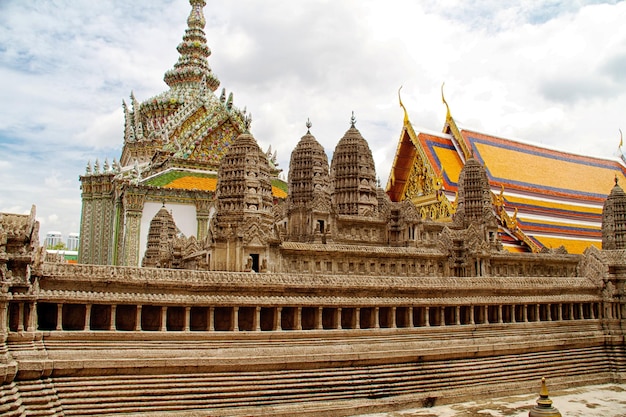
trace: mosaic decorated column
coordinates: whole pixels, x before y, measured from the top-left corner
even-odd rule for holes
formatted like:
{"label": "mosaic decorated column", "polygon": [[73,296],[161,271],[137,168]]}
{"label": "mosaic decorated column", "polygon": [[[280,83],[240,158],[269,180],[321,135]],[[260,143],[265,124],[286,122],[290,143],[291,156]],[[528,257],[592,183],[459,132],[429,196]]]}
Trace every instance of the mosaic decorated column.
{"label": "mosaic decorated column", "polygon": [[124,195],[124,203],[126,223],[124,233],[124,253],[122,257],[124,266],[139,266],[140,262],[139,255],[140,251],[139,244],[140,240],[141,220],[145,197],[144,195],[128,193]]}
{"label": "mosaic decorated column", "polygon": [[201,241],[207,237],[209,220],[210,214],[210,207],[211,203],[209,200],[201,199],[195,201],[196,208],[197,230],[196,235],[198,241]]}

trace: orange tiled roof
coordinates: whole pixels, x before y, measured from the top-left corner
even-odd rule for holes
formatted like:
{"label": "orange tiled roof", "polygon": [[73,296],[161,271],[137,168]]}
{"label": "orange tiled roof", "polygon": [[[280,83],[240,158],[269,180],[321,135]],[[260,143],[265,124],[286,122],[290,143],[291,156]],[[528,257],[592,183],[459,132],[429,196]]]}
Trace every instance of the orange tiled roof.
{"label": "orange tiled roof", "polygon": [[178,178],[169,183],[164,186],[166,188],[171,188],[191,190],[216,191],[217,178],[213,178],[190,176],[186,176],[184,177]]}
{"label": "orange tiled roof", "polygon": [[[546,247],[559,247],[562,243],[570,253],[580,253],[591,244],[598,246],[601,238],[601,219],[602,205],[612,186],[616,176],[621,183],[626,183],[626,167],[617,160],[587,157],[518,142],[465,129],[460,129],[462,139],[478,160],[485,165],[492,190],[497,193],[504,186],[505,207],[511,216],[517,210],[517,219],[522,230],[538,243]],[[457,190],[459,174],[463,166],[461,149],[451,134],[415,133],[411,125],[405,126],[392,172],[395,184],[390,187],[390,197],[396,201],[400,199],[415,159],[420,153],[424,156],[437,175],[442,175],[445,193],[451,200]]]}
{"label": "orange tiled roof", "polygon": [[[158,177],[151,179],[152,185],[157,185],[166,188],[190,190],[197,190],[213,192],[216,190],[217,182],[217,176],[214,174],[198,174],[190,172],[180,171],[175,171],[173,176],[171,171],[170,172]],[[282,188],[287,188],[285,184],[281,189],[280,185],[285,183],[284,181],[277,179],[273,179],[272,192],[274,197],[281,199],[287,198],[287,194]],[[171,175],[173,179],[171,179],[166,175]],[[275,184],[278,180],[279,184]]]}

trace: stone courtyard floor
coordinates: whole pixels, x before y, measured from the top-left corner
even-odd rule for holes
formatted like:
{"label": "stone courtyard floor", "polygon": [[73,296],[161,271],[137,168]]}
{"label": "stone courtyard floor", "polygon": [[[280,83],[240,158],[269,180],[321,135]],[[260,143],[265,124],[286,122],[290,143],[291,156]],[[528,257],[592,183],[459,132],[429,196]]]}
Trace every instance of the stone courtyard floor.
{"label": "stone courtyard floor", "polygon": [[[559,410],[563,417],[626,417],[626,385],[620,384],[609,384],[567,389],[549,393],[555,407]],[[536,403],[538,394],[533,394],[505,397],[487,400],[481,400],[463,403],[383,413],[378,413],[362,415],[359,417],[514,417],[527,417],[529,411]]]}

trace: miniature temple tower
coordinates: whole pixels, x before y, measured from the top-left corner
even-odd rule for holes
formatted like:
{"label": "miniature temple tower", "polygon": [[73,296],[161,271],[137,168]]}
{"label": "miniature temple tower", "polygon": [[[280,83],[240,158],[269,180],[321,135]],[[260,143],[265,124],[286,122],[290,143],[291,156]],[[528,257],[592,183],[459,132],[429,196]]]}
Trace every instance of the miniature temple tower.
{"label": "miniature temple tower", "polygon": [[626,194],[615,179],[615,185],[611,191],[604,204],[602,214],[602,248],[606,250],[613,250],[626,249]]}
{"label": "miniature temple tower", "polygon": [[214,245],[215,243],[213,269],[232,271],[251,271],[260,272],[266,268],[269,254],[269,244],[275,240],[273,210],[273,202],[270,173],[271,169],[266,155],[260,148],[251,134],[243,133],[230,147],[219,168],[217,190],[217,211],[213,231]]}
{"label": "miniature temple tower", "polygon": [[353,113],[351,120],[351,126],[336,146],[331,163],[331,189],[333,206],[339,215],[346,215],[368,217],[376,217],[378,213],[378,201],[376,187],[376,177],[375,166],[371,151],[367,142],[355,126],[356,120]]}
{"label": "miniature temple tower", "polygon": [[288,221],[287,240],[309,242],[316,241],[326,241],[326,233],[329,228],[330,216],[329,168],[327,156],[324,149],[310,132],[311,123],[307,120],[307,132],[298,143],[291,155],[288,181],[289,187],[289,194],[287,200]]}

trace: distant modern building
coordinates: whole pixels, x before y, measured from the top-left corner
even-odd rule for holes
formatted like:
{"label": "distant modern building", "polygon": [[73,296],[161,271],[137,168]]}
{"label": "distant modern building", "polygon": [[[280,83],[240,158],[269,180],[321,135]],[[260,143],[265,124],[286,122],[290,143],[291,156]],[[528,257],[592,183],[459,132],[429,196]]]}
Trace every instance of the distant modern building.
{"label": "distant modern building", "polygon": [[45,243],[45,247],[51,247],[56,245],[63,242],[62,241],[63,236],[61,232],[55,231],[51,231],[46,234]]}
{"label": "distant modern building", "polygon": [[67,240],[67,244],[66,245],[68,250],[73,251],[77,251],[79,246],[79,233],[69,233]]}

